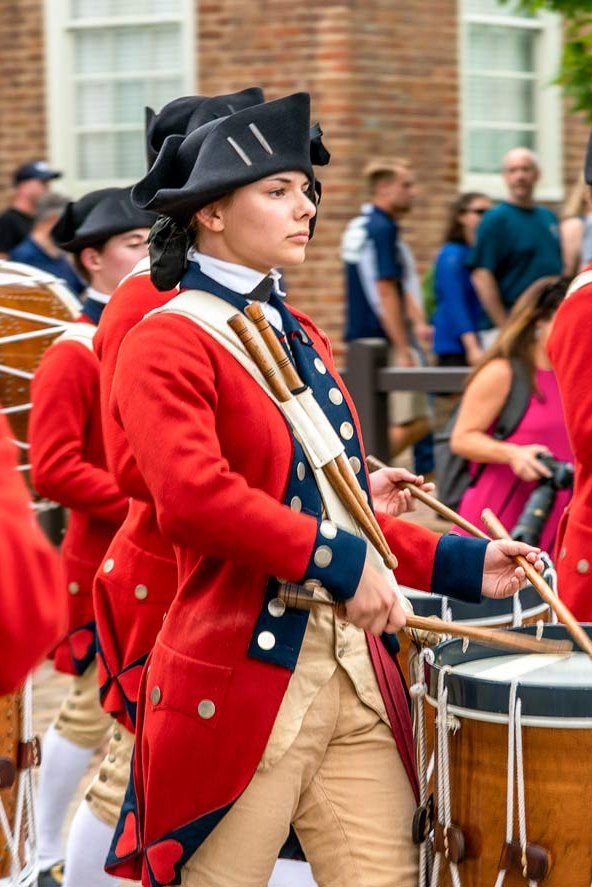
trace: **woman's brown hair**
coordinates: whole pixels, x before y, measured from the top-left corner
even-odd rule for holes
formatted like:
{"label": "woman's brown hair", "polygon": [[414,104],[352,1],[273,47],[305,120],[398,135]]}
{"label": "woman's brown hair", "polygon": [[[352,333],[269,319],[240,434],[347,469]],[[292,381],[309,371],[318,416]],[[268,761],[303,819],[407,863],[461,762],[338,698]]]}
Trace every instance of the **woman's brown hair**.
{"label": "woman's brown hair", "polygon": [[444,241],[446,243],[450,242],[463,244],[467,244],[462,224],[459,217],[468,210],[472,203],[477,199],[490,201],[486,194],[479,192],[465,192],[458,197],[450,206],[449,214],[445,230]]}
{"label": "woman's brown hair", "polygon": [[528,368],[531,381],[532,391],[536,393],[534,356],[537,322],[551,320],[565,296],[570,283],[569,278],[549,276],[539,279],[529,286],[519,298],[513,307],[495,342],[484,354],[479,362],[467,379],[467,386],[483,367],[491,361],[498,358],[512,359],[517,358],[523,361]]}

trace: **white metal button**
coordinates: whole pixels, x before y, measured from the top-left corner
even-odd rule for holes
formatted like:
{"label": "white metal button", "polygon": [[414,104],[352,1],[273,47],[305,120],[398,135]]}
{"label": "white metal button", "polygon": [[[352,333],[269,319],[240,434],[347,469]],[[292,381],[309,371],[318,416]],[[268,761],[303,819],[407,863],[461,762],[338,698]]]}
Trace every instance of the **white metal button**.
{"label": "white metal button", "polygon": [[297,496],[293,496],[290,502],[290,508],[295,511],[300,512],[302,509],[302,500]]}
{"label": "white metal button", "polygon": [[590,562],[586,559],[580,559],[577,564],[577,570],[580,574],[584,574],[588,572],[590,568]]}
{"label": "white metal button", "polygon": [[329,398],[331,402],[335,405],[341,405],[343,402],[343,395],[339,388],[335,387],[329,390]]}
{"label": "white metal button", "polygon": [[114,569],[115,563],[114,559],[110,558],[104,561],[103,570],[105,573],[109,573]]}
{"label": "white metal button", "polygon": [[269,631],[263,631],[258,635],[257,642],[259,647],[263,650],[267,651],[271,650],[275,646],[276,640],[274,635]]}
{"label": "white metal button", "polygon": [[80,589],[79,583],[74,581],[73,581],[68,584],[68,590],[71,594],[75,595],[79,593]]}
{"label": "white metal button", "polygon": [[298,480],[302,481],[305,477],[306,473],[306,468],[304,462],[299,462],[296,471]]}
{"label": "white metal button", "polygon": [[327,520],[323,520],[320,525],[320,533],[325,539],[332,540],[336,538],[337,532],[337,527],[332,522]]}
{"label": "white metal button", "polygon": [[341,424],[340,429],[340,433],[341,437],[345,440],[349,440],[353,437],[354,431],[353,427],[351,423],[346,421]]}
{"label": "white metal button", "polygon": [[160,688],[158,686],[154,686],[151,691],[150,695],[150,699],[153,704],[156,705],[161,701],[162,695]]}
{"label": "white metal button", "polygon": [[355,456],[351,456],[349,460],[352,468],[355,474],[359,473],[361,469],[361,462],[359,458]]}
{"label": "white metal button", "polygon": [[214,715],[216,711],[215,705],[213,701],[208,699],[204,699],[199,702],[198,707],[198,713],[201,718],[207,720],[211,719]]}
{"label": "white metal button", "polygon": [[148,595],[148,589],[146,585],[142,584],[138,584],[134,590],[134,594],[137,600],[145,600]]}
{"label": "white metal button", "polygon": [[328,567],[332,560],[333,553],[330,547],[321,545],[317,548],[313,558],[315,565],[321,568]]}
{"label": "white metal button", "polygon": [[270,600],[268,604],[268,611],[273,617],[278,618],[284,615],[286,608],[285,602],[281,599],[276,597]]}
{"label": "white metal button", "polygon": [[325,366],[322,360],[318,357],[314,359],[314,365],[316,369],[320,374],[324,375],[327,371]]}

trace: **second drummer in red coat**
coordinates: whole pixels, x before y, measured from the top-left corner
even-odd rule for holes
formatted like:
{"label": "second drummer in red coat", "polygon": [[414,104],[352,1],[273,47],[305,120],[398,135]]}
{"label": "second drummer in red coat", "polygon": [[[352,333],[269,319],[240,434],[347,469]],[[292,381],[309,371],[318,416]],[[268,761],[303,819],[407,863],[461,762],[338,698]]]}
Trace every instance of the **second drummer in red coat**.
{"label": "second drummer in red coat", "polygon": [[[133,790],[126,799],[110,861],[119,875],[142,878],[144,885],[264,886],[293,819],[319,885],[371,882],[376,887],[415,884],[418,864],[410,836],[414,776],[408,711],[400,674],[381,641],[359,630],[396,631],[405,621],[392,580],[369,564],[372,556],[363,538],[322,515],[332,502],[321,492],[302,443],[245,364],[227,351],[225,317],[257,297],[272,266],[301,263],[315,211],[310,155],[308,95],[298,94],[208,123],[182,140],[167,140],[152,171],[135,190],[138,200],[177,218],[163,221],[155,233],[153,275],[172,268],[182,275],[193,218],[199,225],[199,252],[192,251],[179,298],[132,329],[122,346],[114,383],[114,407],[156,506],[159,525],[177,549],[181,583],[144,674]],[[515,591],[520,579],[506,553],[529,551],[524,545],[445,538],[382,516],[381,523],[400,564],[398,576],[411,585],[478,598],[481,587],[491,595]],[[369,492],[355,411],[334,366],[326,338],[309,319],[272,295],[267,306],[286,350],[325,411],[367,496]],[[280,582],[321,581],[346,608],[347,624],[327,610],[309,615],[286,606],[279,597]]]}
{"label": "second drummer in red coat", "polygon": [[[556,551],[558,594],[581,622],[592,622],[592,363],[590,359],[590,343],[592,339],[592,264],[575,278],[555,316],[547,344],[547,348],[559,385],[569,435],[574,454],[575,475],[573,496],[563,517],[558,532]],[[592,190],[592,137],[591,133],[586,156],[584,175],[588,187]]]}
{"label": "second drummer in red coat", "polygon": [[39,818],[40,887],[61,883],[60,867],[63,856],[61,833],[68,805],[95,750],[111,723],[99,706],[95,656],[95,627],[92,603],[92,582],[110,541],[125,516],[128,503],[106,466],[100,415],[98,362],[91,343],[101,314],[115,286],[146,252],[146,241],[153,214],[137,210],[130,202],[129,189],[102,189],[69,204],[53,231],[59,246],[73,254],[89,282],[80,319],[46,351],[31,386],[33,406],[29,428],[33,480],[38,493],[69,508],[70,517],[61,552],[62,578],[70,609],[69,632],[55,651],[55,667],[74,676],[70,691],[45,738],[39,790]]}

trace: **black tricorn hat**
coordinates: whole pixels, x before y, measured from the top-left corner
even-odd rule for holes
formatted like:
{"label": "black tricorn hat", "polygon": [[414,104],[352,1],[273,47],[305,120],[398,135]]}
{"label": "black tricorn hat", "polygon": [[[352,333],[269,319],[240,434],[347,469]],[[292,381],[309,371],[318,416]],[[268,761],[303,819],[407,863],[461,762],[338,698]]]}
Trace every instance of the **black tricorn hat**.
{"label": "black tricorn hat", "polygon": [[108,188],[89,193],[78,200],[69,204],[51,232],[53,239],[59,247],[70,252],[77,253],[88,247],[103,243],[111,237],[138,228],[150,228],[156,220],[156,214],[138,208],[131,202],[131,187],[125,188]]}
{"label": "black tricorn hat", "polygon": [[172,135],[167,138],[152,169],[132,190],[133,201],[138,207],[164,214],[184,223],[201,208],[231,191],[278,172],[289,170],[300,170],[314,180],[311,157],[310,98],[307,93],[297,93],[277,100],[257,104],[225,117],[209,120],[185,136]]}
{"label": "black tricorn hat", "polygon": [[592,186],[592,131],[589,137],[585,161],[584,172],[584,176],[585,180],[588,185]]}
{"label": "black tricorn hat", "polygon": [[175,99],[164,106],[157,115],[151,108],[145,108],[146,118],[146,148],[148,168],[152,166],[167,136],[174,134],[187,134],[208,121],[222,117],[264,101],[264,91],[256,86],[236,92],[212,97],[202,96],[188,96]]}

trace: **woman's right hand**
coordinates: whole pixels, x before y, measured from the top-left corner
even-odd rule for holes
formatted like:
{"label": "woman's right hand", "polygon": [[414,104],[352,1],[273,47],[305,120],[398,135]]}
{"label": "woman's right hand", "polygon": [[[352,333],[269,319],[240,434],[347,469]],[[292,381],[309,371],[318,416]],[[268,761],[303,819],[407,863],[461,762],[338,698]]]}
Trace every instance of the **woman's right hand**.
{"label": "woman's right hand", "polygon": [[362,574],[354,596],[345,602],[345,615],[347,620],[357,627],[379,636],[384,632],[394,633],[400,630],[406,623],[406,618],[396,592],[370,563],[367,557]]}
{"label": "woman's right hand", "polygon": [[515,474],[523,481],[537,481],[543,478],[551,476],[551,472],[537,457],[538,454],[543,453],[550,454],[549,450],[546,446],[538,444],[532,444],[523,446],[510,444],[511,450],[509,464]]}

